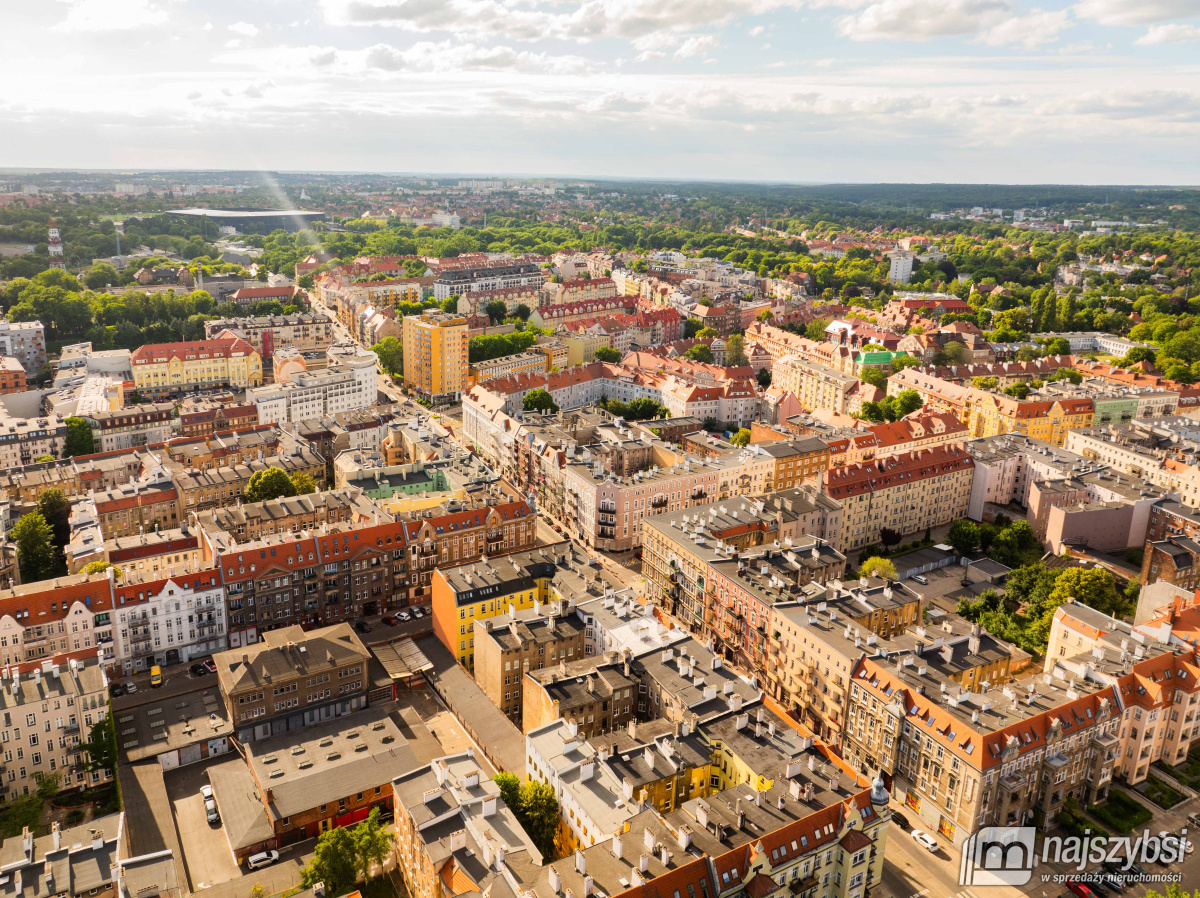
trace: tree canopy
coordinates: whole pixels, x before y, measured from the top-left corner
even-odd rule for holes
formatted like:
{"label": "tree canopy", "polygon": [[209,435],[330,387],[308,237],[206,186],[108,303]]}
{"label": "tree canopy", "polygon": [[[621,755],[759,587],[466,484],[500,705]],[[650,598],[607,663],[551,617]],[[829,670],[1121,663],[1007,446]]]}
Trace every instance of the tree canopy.
{"label": "tree canopy", "polygon": [[286,472],[274,467],[253,473],[244,491],[244,497],[247,502],[258,502],[281,497],[289,497],[297,494],[296,485]]}

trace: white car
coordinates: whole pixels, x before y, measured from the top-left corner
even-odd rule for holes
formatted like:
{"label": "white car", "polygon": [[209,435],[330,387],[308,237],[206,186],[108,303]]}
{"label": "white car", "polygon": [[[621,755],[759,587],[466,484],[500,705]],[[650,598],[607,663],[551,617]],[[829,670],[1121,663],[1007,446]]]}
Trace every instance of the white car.
{"label": "white car", "polygon": [[919,830],[913,830],[911,834],[914,840],[931,852],[937,853],[939,847],[937,841],[932,837],[923,831]]}
{"label": "white car", "polygon": [[250,856],[247,860],[247,867],[251,870],[255,870],[275,863],[279,858],[279,852],[275,850],[268,850]]}
{"label": "white car", "polygon": [[132,681],[130,681],[125,684],[125,692],[131,694],[136,693],[137,689],[136,684]]}
{"label": "white car", "polygon": [[398,619],[403,622],[407,622],[412,619],[410,614],[406,611],[400,611],[397,615]]}

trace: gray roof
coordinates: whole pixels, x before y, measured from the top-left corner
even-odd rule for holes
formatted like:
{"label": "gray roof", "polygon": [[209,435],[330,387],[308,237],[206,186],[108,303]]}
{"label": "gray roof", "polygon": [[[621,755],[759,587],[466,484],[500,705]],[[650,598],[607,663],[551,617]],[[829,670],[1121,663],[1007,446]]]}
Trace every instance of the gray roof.
{"label": "gray roof", "polygon": [[251,772],[245,761],[239,757],[209,767],[207,771],[226,835],[234,851],[267,842],[275,837],[274,830]]}
{"label": "gray roof", "polygon": [[348,623],[341,623],[317,630],[305,632],[297,625],[263,633],[264,642],[242,648],[216,653],[213,658],[222,690],[227,694],[265,685],[278,678],[291,679],[349,663],[356,659],[367,660],[370,655]]}

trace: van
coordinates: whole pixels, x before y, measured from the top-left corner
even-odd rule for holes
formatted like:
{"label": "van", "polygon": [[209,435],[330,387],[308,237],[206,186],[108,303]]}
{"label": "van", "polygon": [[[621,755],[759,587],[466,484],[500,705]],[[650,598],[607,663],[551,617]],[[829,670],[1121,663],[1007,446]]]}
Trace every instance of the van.
{"label": "van", "polygon": [[150,677],[150,685],[153,687],[158,687],[162,685],[163,681],[161,667],[157,665],[151,666]]}
{"label": "van", "polygon": [[279,858],[279,852],[275,850],[268,850],[250,856],[247,860],[247,867],[251,870],[255,870],[275,863]]}

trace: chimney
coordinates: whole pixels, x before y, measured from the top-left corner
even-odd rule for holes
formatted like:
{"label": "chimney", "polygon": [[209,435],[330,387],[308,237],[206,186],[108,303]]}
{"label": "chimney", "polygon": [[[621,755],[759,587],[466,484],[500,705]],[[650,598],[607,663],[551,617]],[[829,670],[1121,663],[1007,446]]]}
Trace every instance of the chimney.
{"label": "chimney", "polygon": [[92,842],[92,846],[93,850],[102,850],[104,845],[103,830],[91,830]]}
{"label": "chimney", "polygon": [[660,851],[660,861],[665,868],[668,865],[670,860],[670,853],[667,848],[663,846]]}
{"label": "chimney", "polygon": [[639,862],[639,870],[642,874],[648,872],[650,859],[650,855],[645,853],[640,855]]}
{"label": "chimney", "polygon": [[574,855],[575,869],[578,874],[583,875],[586,873],[586,859],[582,850],[577,848]]}
{"label": "chimney", "polygon": [[655,835],[650,829],[644,830],[643,839],[644,845],[646,849],[652,851],[655,844]]}
{"label": "chimney", "polygon": [[612,837],[612,854],[618,859],[622,859],[622,841],[620,833],[614,833]]}
{"label": "chimney", "polygon": [[680,827],[677,836],[677,842],[681,850],[685,850],[691,845],[693,837],[693,831],[685,824]]}
{"label": "chimney", "polygon": [[55,821],[52,825],[52,829],[51,833],[54,851],[60,850],[61,844],[61,828],[59,822]]}
{"label": "chimney", "polygon": [[590,876],[585,876],[583,884],[584,894],[585,898],[591,898],[594,892],[594,879]]}
{"label": "chimney", "polygon": [[561,875],[553,865],[548,866],[548,881],[551,889],[556,894],[560,891],[562,883],[562,879]]}

